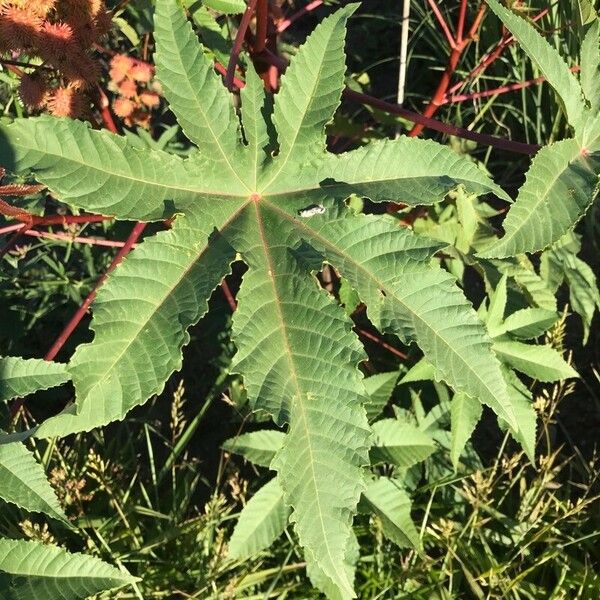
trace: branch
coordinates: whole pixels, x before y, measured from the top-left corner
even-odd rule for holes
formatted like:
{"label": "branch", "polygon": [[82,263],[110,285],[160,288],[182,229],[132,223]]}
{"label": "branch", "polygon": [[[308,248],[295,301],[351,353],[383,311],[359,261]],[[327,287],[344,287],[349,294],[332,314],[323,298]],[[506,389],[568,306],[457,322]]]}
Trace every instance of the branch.
{"label": "branch", "polygon": [[105,281],[108,276],[132,249],[145,229],[146,223],[139,222],[135,225],[126,242],[114,258],[105,273],[101,276],[93,289],[73,316],[45,356],[44,359],[48,361],[52,361],[64,345],[85,315],[96,296],[98,290]]}
{"label": "branch", "polygon": [[231,51],[229,62],[227,68],[225,79],[225,85],[230,90],[234,89],[233,81],[236,67],[237,67],[239,55],[241,51],[242,45],[251,20],[256,8],[258,0],[251,0],[247,8],[243,15],[235,38],[233,47]]}

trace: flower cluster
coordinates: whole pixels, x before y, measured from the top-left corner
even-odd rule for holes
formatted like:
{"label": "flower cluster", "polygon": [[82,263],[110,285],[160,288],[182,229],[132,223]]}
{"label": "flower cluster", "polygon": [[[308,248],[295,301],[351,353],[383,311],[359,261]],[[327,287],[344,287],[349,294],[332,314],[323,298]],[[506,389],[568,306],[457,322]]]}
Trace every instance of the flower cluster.
{"label": "flower cluster", "polygon": [[56,116],[82,117],[89,109],[90,102],[87,93],[99,81],[100,71],[98,64],[90,55],[90,50],[111,28],[111,16],[102,0],[0,0],[0,53],[10,52],[15,56],[23,55],[29,58],[39,57],[43,64],[31,73],[24,74],[21,79],[20,94],[23,103],[32,110],[46,109]]}
{"label": "flower cluster", "polygon": [[160,100],[159,94],[160,88],[158,82],[153,81],[154,75],[154,67],[149,63],[137,60],[124,54],[116,54],[111,61],[109,88],[118,95],[113,103],[113,109],[115,114],[124,120],[127,126],[137,125],[148,128],[150,124],[151,110],[159,106]]}

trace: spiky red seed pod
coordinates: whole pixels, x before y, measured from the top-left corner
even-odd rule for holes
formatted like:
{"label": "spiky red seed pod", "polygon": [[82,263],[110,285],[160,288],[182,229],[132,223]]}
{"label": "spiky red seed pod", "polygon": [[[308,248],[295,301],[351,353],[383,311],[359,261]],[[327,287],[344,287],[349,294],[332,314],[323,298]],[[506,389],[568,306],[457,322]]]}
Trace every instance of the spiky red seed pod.
{"label": "spiky red seed pod", "polygon": [[134,65],[131,70],[130,75],[135,81],[142,83],[149,83],[154,75],[154,68],[150,64],[140,61],[136,61]]}
{"label": "spiky red seed pod", "polygon": [[112,13],[106,10],[101,10],[95,18],[94,23],[94,33],[96,40],[99,40],[106,36],[111,30],[113,25],[112,17]]}
{"label": "spiky red seed pod", "polygon": [[160,103],[160,98],[155,92],[145,91],[140,94],[140,100],[143,104],[149,108],[156,108]]}
{"label": "spiky red seed pod", "polygon": [[11,5],[17,8],[30,11],[32,14],[43,18],[47,16],[49,12],[53,9],[56,3],[56,0],[0,0],[0,8],[6,6]]}
{"label": "spiky red seed pod", "polygon": [[113,108],[114,112],[117,116],[121,118],[125,118],[130,117],[133,113],[135,109],[135,104],[130,100],[122,97],[118,97],[113,103]]}
{"label": "spiky red seed pod", "polygon": [[151,116],[149,112],[137,109],[130,118],[132,123],[145,129],[149,129],[151,122]]}
{"label": "spiky red seed pod", "polygon": [[95,85],[99,80],[101,76],[101,69],[97,61],[81,50],[78,50],[73,56],[61,69],[66,78],[69,79],[72,86],[78,89],[88,88]]}
{"label": "spiky red seed pod", "polygon": [[26,106],[31,109],[40,109],[44,107],[48,99],[48,84],[40,75],[36,74],[31,75],[26,74],[22,76],[20,83],[19,94],[21,99]]}
{"label": "spiky red seed pod", "polygon": [[39,38],[39,48],[41,56],[50,62],[53,62],[55,58],[59,61],[65,61],[70,59],[76,48],[76,40],[72,27],[66,23],[62,22],[52,23],[45,21],[42,26]]}
{"label": "spiky red seed pod", "polygon": [[117,54],[111,59],[110,66],[110,77],[115,83],[119,83],[128,77],[135,63],[134,59],[124,54]]}
{"label": "spiky red seed pod", "polygon": [[136,84],[133,80],[126,79],[121,82],[118,86],[118,90],[120,94],[126,98],[133,98],[138,94],[138,89]]}
{"label": "spiky red seed pod", "polygon": [[31,48],[37,41],[39,32],[43,22],[41,18],[29,10],[20,8],[11,4],[2,4],[0,8],[0,47],[16,50],[22,50]]}
{"label": "spiky red seed pod", "polygon": [[86,103],[85,96],[78,90],[68,85],[63,87],[58,87],[50,96],[48,102],[48,109],[54,116],[75,118],[83,116],[86,111]]}

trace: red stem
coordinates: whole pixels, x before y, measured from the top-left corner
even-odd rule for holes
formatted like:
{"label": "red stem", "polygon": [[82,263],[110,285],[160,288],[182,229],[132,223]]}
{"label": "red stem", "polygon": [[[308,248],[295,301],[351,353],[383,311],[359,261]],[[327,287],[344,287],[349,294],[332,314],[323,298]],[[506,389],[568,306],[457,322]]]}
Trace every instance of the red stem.
{"label": "red stem", "polygon": [[[490,53],[482,57],[479,64],[472,70],[465,80],[457,83],[448,90],[447,94],[453,94],[469,82],[480,75],[494,62],[499,58],[507,46],[511,44],[515,41],[511,34],[506,34],[503,38]],[[535,22],[539,20],[549,12],[549,9],[544,9],[531,19]]]}
{"label": "red stem", "polygon": [[[457,38],[455,43],[451,44],[451,50],[447,65],[435,91],[429,103],[423,112],[423,116],[428,118],[434,116],[444,102],[448,89],[464,52],[476,35],[486,10],[486,4],[481,4],[466,38],[463,38],[467,1],[461,0],[461,4],[457,27]],[[424,128],[422,124],[416,123],[408,134],[411,137],[415,137],[421,134]]]}
{"label": "red stem", "polygon": [[366,338],[374,342],[380,346],[403,360],[407,358],[407,354],[400,351],[386,342],[382,339],[368,331],[363,329],[357,328],[357,333],[361,336]]}
{"label": "red stem", "polygon": [[85,315],[96,296],[98,290],[105,281],[108,276],[132,249],[145,229],[146,223],[139,222],[135,225],[123,247],[119,251],[114,258],[105,273],[101,276],[93,289],[73,316],[43,359],[51,362],[62,348]]}
{"label": "red stem", "polygon": [[238,62],[239,55],[241,51],[243,42],[251,20],[256,8],[257,2],[259,0],[251,0],[247,8],[242,17],[238,31],[237,31],[226,72],[225,81],[225,85],[229,90],[233,90],[234,86],[233,83],[234,75]]}
{"label": "red stem", "polygon": [[223,280],[221,284],[221,288],[224,296],[232,312],[235,312],[237,308],[237,303],[226,280]]}
{"label": "red stem", "polygon": [[457,25],[456,42],[460,45],[463,41],[464,27],[466,18],[466,14],[468,2],[468,0],[461,0],[461,3],[459,11],[459,16]]}
{"label": "red stem", "polygon": [[256,11],[256,18],[257,22],[256,33],[256,39],[254,48],[254,52],[259,53],[265,49],[267,41],[267,34],[269,10],[268,0],[258,0]]}
{"label": "red stem", "polygon": [[450,31],[449,27],[438,6],[437,5],[436,0],[428,0],[428,3],[443,31],[451,48],[455,48],[456,44],[454,37]]}
{"label": "red stem", "polygon": [[477,142],[481,144],[505,150],[528,155],[536,154],[539,150],[540,146],[527,144],[472,131],[420,115],[395,104],[384,101],[346,88],[344,92],[345,97],[362,104],[369,105],[391,114],[395,114],[431,129],[448,135],[452,135]]}
{"label": "red stem", "polygon": [[280,33],[284,31],[296,21],[303,16],[308,13],[314,10],[324,4],[323,0],[314,0],[288,18],[280,22],[277,26],[277,32]]}
{"label": "red stem", "polygon": [[104,125],[106,129],[115,134],[119,134],[119,130],[115,123],[110,110],[110,103],[106,95],[99,84],[97,87],[97,105]]}
{"label": "red stem", "polygon": [[28,229],[28,230],[22,233],[27,236],[44,238],[56,240],[63,240],[72,243],[78,243],[109,247],[116,247],[121,248],[125,246],[125,242],[108,240],[96,238],[81,237],[63,233],[43,232]]}

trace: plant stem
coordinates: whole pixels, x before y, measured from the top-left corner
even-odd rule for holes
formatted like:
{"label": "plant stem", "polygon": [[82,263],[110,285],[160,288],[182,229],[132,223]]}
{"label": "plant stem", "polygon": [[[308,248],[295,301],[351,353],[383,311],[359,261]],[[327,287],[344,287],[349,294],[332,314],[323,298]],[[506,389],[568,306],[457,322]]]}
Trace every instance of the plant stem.
{"label": "plant stem", "polygon": [[314,0],[288,18],[280,22],[277,27],[277,32],[280,33],[284,31],[296,21],[303,16],[308,13],[314,10],[324,4],[323,0]]}
{"label": "plant stem", "polygon": [[265,49],[267,40],[267,34],[269,10],[268,0],[258,0],[256,11],[256,18],[257,22],[256,33],[256,39],[254,47],[254,53],[260,53]]}
{"label": "plant stem", "polygon": [[241,51],[242,45],[252,17],[255,12],[258,0],[250,0],[246,10],[243,15],[237,32],[231,52],[225,78],[225,85],[229,90],[233,90],[234,87],[233,82],[234,75],[238,62],[239,55]]}
{"label": "plant stem", "polygon": [[146,223],[138,222],[134,227],[123,247],[119,251],[104,274],[99,279],[94,288],[90,293],[76,312],[45,356],[44,359],[51,362],[56,356],[85,315],[96,296],[98,290],[105,281],[108,276],[132,249],[145,229]]}
{"label": "plant stem", "polygon": [[[476,36],[486,10],[486,4],[482,3],[468,33],[466,38],[463,38],[467,4],[466,0],[461,0],[461,4],[458,18],[456,39],[450,44],[451,50],[446,67],[435,92],[422,115],[428,117],[432,117],[443,103],[452,79],[465,50]],[[412,137],[420,135],[424,129],[424,125],[416,123],[411,130],[408,135]]]}
{"label": "plant stem", "polygon": [[101,239],[73,236],[64,233],[44,232],[28,229],[22,234],[33,237],[38,237],[56,240],[66,241],[70,243],[77,243],[109,247],[116,247],[121,248],[125,246],[126,242],[116,241]]}

